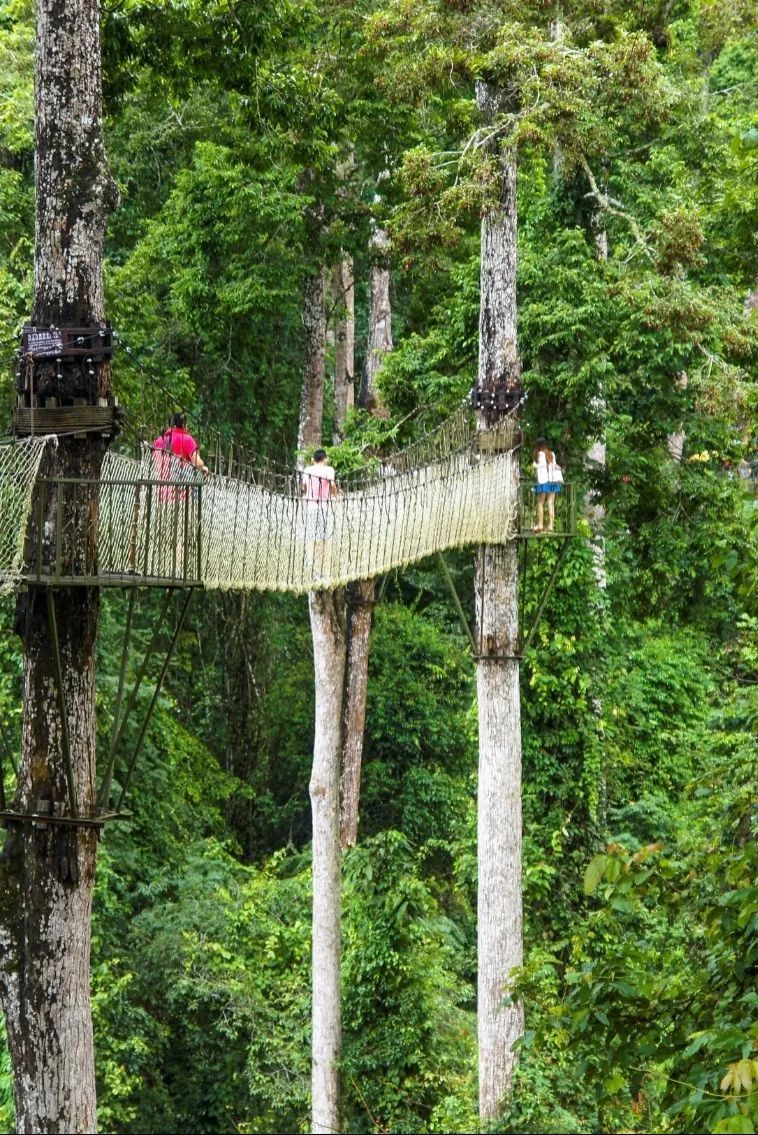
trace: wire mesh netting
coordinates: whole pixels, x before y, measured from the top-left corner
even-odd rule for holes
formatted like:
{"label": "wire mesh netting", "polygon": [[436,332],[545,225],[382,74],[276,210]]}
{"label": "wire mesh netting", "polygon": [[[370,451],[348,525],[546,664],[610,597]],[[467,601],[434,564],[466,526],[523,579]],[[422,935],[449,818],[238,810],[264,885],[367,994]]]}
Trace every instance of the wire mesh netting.
{"label": "wire mesh netting", "polygon": [[[518,462],[512,447],[513,423],[508,421],[483,436],[459,415],[417,445],[375,462],[373,470],[341,480],[323,499],[306,491],[301,471],[246,470],[244,477],[213,476],[203,481],[195,469],[172,454],[145,446],[139,460],[110,450],[98,481],[48,478],[40,481],[36,510],[51,522],[37,524],[37,546],[24,550],[33,490],[46,438],[0,447],[0,570],[3,590],[10,590],[21,577],[70,582],[199,584],[214,589],[306,592],[375,576],[450,548],[469,544],[506,542],[517,533]],[[72,547],[86,515],[97,519],[97,538],[86,551]]]}
{"label": "wire mesh netting", "polygon": [[507,452],[485,456],[464,450],[422,467],[399,473],[387,464],[377,477],[337,488],[336,495],[314,500],[301,493],[302,474],[259,473],[244,480],[214,476],[204,483],[172,456],[166,479],[166,456],[161,454],[164,480],[156,480],[154,455],[148,449],[140,462],[110,454],[103,472],[100,515],[101,570],[200,583],[209,588],[273,590],[297,592],[338,586],[352,580],[378,575],[450,547],[480,542],[502,542],[512,537],[515,529],[514,457]]}
{"label": "wire mesh netting", "polygon": [[29,438],[10,444],[0,445],[0,593],[7,593],[15,588],[24,570],[26,534],[34,487],[43,455],[47,446],[57,444],[57,438],[46,436]]}

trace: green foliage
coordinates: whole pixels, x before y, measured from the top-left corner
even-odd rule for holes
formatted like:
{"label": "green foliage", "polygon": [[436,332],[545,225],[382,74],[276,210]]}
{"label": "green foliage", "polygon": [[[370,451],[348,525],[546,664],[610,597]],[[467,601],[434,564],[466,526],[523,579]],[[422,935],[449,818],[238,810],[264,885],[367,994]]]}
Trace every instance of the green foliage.
{"label": "green foliage", "polygon": [[24,0],[4,0],[0,7],[0,74],[2,78],[2,87],[0,91],[0,135],[5,150],[16,159],[32,156],[34,129],[33,57],[34,37],[34,19],[32,6]]}
{"label": "green foliage", "polygon": [[449,1095],[473,1112],[474,1094],[472,1063],[475,1023],[471,1009],[462,1007],[470,997],[465,983],[460,980],[460,931],[440,910],[428,883],[421,878],[411,844],[403,834],[387,829],[350,853],[345,872],[346,923],[344,980],[346,1033],[343,1072],[353,1114],[349,1130],[370,1131],[377,1127],[398,1131],[437,1130]]}
{"label": "green foliage", "polygon": [[397,604],[386,604],[377,608],[370,660],[361,831],[367,834],[390,827],[403,831],[418,845],[454,830],[470,792],[468,777],[473,754],[467,714],[472,694],[471,675],[460,638],[448,635],[434,623]]}
{"label": "green foliage", "polygon": [[[500,1126],[505,1131],[751,1132],[756,1127],[755,930],[753,779],[756,505],[753,484],[739,476],[753,456],[755,319],[745,301],[754,284],[756,197],[755,61],[746,2],[564,4],[558,31],[544,5],[430,0],[241,4],[128,0],[103,11],[107,148],[123,201],[107,227],[106,282],[110,316],[134,353],[115,356],[115,388],[135,421],[152,420],[174,405],[189,408],[204,446],[210,426],[264,458],[293,461],[303,356],[301,290],[306,275],[350,252],[356,269],[358,372],[365,353],[372,223],[389,231],[395,348],[378,379],[389,420],[354,411],[333,459],[343,477],[376,462],[457,408],[475,382],[478,354],[480,220],[496,203],[499,149],[518,147],[519,339],[525,389],[523,470],[536,434],[548,436],[572,479],[604,509],[604,542],[573,541],[522,667],[526,961],[519,981],[528,1019],[515,1080]],[[214,594],[196,603],[150,729],[128,801],[134,818],[108,830],[100,850],[94,920],[92,988],[101,1128],[118,1131],[285,1131],[306,1129],[309,1108],[310,824],[307,789],[313,738],[312,660],[304,599]],[[344,856],[344,1127],[359,1132],[476,1130],[476,720],[473,664],[435,564],[420,564],[383,582],[372,636],[359,847]],[[30,306],[33,265],[33,12],[25,0],[0,0],[0,322],[3,361]],[[21,654],[4,601],[0,642],[0,714],[6,792],[20,732]],[[124,618],[121,598],[103,598],[98,711],[101,752],[108,752]],[[557,553],[548,541],[534,548],[523,596],[525,625],[535,614]],[[114,787],[120,787],[158,671],[152,664],[117,756]],[[158,606],[147,596],[136,617],[130,678],[152,632]],[[465,607],[474,611],[471,556],[463,550],[448,557]],[[0,1130],[13,1124],[8,1057],[0,1045]],[[481,121],[473,84],[483,77],[499,90],[493,121]],[[586,452],[601,435],[607,443],[607,466],[587,469]],[[683,460],[671,460],[668,437],[682,433]]]}
{"label": "green foliage", "polygon": [[13,1087],[10,1058],[6,1047],[5,1032],[4,1027],[0,1041],[0,1130],[5,1133],[13,1132],[15,1125],[15,1112],[13,1096]]}
{"label": "green foliage", "polygon": [[[640,815],[662,840],[645,844],[622,833],[586,865],[583,890],[597,900],[556,954],[536,947],[525,966],[522,992],[535,1010],[522,1048],[523,1060],[506,1130],[538,1130],[538,1126],[517,1126],[523,1120],[537,1124],[543,1108],[557,1107],[571,1116],[572,1130],[609,1130],[622,1123],[629,1130],[729,1130],[756,1121],[753,1062],[755,1045],[754,996],[750,975],[756,952],[755,849],[749,838],[753,765],[747,728],[756,699],[739,694],[712,716],[710,734],[700,742],[699,768],[682,804],[661,822],[661,810],[640,807]],[[581,1081],[585,1090],[576,1098],[566,1087]],[[528,1092],[538,1085],[538,1107]],[[620,821],[630,823],[629,809]]]}
{"label": "green foliage", "polygon": [[146,1125],[167,1131],[222,1129],[242,1123],[247,1131],[286,1130],[299,1126],[307,1106],[308,962],[308,887],[306,871],[283,856],[274,857],[262,870],[241,868],[216,841],[187,844],[182,857],[155,867],[150,883],[140,889],[126,941],[95,969],[95,1013],[104,1042],[97,1057],[101,1078],[101,1111],[118,1129],[139,1131]]}
{"label": "green foliage", "polygon": [[[673,798],[693,778],[708,730],[708,704],[714,693],[714,678],[708,666],[710,645],[702,635],[668,631],[648,625],[640,629],[637,647],[629,634],[624,636],[623,654],[611,669],[609,677],[609,699],[613,709],[606,716],[605,731],[610,799],[624,802],[638,798],[643,792]],[[671,706],[678,708],[674,719],[671,714]]]}

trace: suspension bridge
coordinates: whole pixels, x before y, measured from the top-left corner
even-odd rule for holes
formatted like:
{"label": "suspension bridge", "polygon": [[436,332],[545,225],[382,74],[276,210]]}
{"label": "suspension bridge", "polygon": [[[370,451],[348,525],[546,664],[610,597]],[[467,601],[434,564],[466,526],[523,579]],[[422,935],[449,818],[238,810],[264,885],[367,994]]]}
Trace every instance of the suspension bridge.
{"label": "suspension bridge", "polygon": [[[109,450],[97,480],[39,476],[45,449],[58,443],[55,436],[34,436],[0,446],[0,591],[9,592],[23,585],[199,587],[207,589],[301,592],[339,587],[353,580],[374,577],[453,548],[482,543],[500,543],[532,533],[533,511],[531,485],[519,486],[512,416],[487,431],[476,432],[472,415],[462,410],[418,443],[372,463],[367,472],[338,479],[337,495],[312,501],[302,492],[302,476],[297,469],[277,471],[240,467],[236,476],[213,475],[205,479],[183,461],[145,446],[137,457]],[[568,484],[560,497],[555,535],[566,536],[575,533],[574,489]],[[90,517],[97,516],[97,539],[82,549],[70,536]]]}

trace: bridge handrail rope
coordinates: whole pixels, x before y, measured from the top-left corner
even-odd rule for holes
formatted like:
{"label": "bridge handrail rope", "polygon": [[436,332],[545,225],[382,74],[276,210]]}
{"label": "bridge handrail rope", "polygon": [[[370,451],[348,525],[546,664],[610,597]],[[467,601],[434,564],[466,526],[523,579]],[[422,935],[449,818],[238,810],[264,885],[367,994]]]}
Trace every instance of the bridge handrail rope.
{"label": "bridge handrail rope", "polygon": [[[474,441],[427,463],[398,471],[386,465],[372,477],[346,483],[336,497],[313,501],[301,494],[299,474],[279,475],[257,469],[244,478],[211,477],[205,482],[178,459],[162,453],[160,465],[147,445],[139,460],[112,451],[106,456],[99,481],[38,477],[39,463],[50,438],[35,438],[0,447],[0,529],[15,536],[0,541],[0,588],[11,591],[22,578],[59,584],[150,584],[299,592],[342,585],[352,580],[379,575],[446,549],[473,544],[505,542],[518,534],[517,496],[513,484],[515,462],[504,426],[494,443],[479,449],[480,435],[473,435]],[[98,542],[89,563],[82,552],[72,553],[65,521],[54,551],[24,547],[35,480],[40,486],[37,504],[43,518],[67,517],[72,533],[83,510],[91,509],[96,496],[99,516]],[[42,542],[45,523],[35,526]]]}

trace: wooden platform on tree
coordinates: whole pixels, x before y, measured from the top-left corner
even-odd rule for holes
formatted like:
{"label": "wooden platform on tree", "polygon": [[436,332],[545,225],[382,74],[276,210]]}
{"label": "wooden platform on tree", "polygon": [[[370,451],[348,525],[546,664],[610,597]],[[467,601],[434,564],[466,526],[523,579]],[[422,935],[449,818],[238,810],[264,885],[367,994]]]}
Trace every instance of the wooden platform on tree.
{"label": "wooden platform on tree", "polygon": [[[205,586],[202,581],[172,577],[147,575],[125,572],[101,572],[96,575],[78,576],[64,576],[24,574],[18,582],[18,587],[39,586],[64,587],[80,586],[85,587],[104,587],[128,589],[132,588],[183,589],[201,589]],[[4,573],[0,573],[0,586],[8,578]]]}

